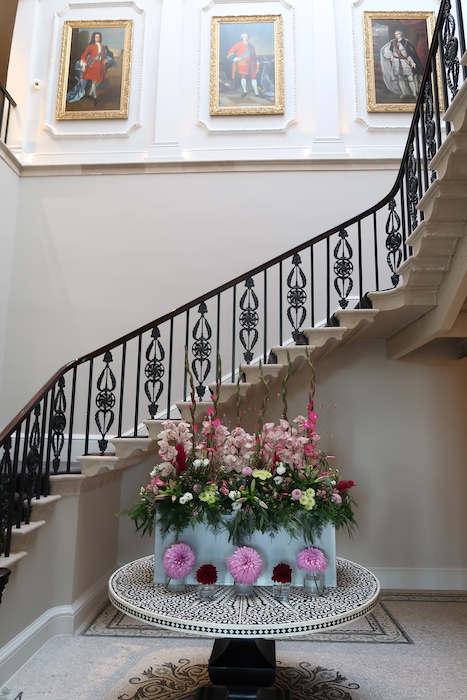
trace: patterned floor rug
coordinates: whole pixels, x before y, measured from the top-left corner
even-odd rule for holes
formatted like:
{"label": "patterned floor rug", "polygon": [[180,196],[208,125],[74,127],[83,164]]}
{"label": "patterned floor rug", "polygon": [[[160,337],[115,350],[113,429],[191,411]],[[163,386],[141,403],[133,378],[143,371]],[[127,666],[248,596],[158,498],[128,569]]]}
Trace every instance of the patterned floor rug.
{"label": "patterned floor rug", "polygon": [[[210,683],[207,671],[207,657],[200,650],[187,648],[183,649],[184,658],[180,658],[175,662],[158,663],[153,654],[140,661],[134,675],[122,681],[101,700],[191,700],[195,695],[197,689]],[[360,688],[358,684],[350,682],[338,672],[320,667],[314,667],[306,661],[301,661],[295,666],[278,666],[274,687],[293,691],[294,700],[353,700],[350,691]]]}
{"label": "patterned floor rug", "polygon": [[[309,640],[327,642],[361,642],[410,644],[413,642],[402,627],[390,612],[382,601],[373,612],[367,616],[356,621],[345,627],[330,631],[288,638],[291,641],[300,641]],[[174,632],[167,630],[161,630],[129,617],[118,611],[111,603],[108,603],[80,633],[89,636],[142,637],[157,638],[163,637],[188,638],[191,636],[178,632]]]}

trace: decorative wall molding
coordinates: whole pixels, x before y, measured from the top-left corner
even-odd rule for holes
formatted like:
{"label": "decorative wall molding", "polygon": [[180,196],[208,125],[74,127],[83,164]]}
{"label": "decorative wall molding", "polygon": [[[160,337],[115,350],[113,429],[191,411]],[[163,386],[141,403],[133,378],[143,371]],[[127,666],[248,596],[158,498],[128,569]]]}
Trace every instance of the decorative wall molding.
{"label": "decorative wall molding", "polygon": [[[44,125],[45,130],[49,132],[54,139],[89,139],[128,138],[135,129],[142,128],[142,99],[144,52],[146,33],[146,10],[132,0],[105,0],[101,2],[95,1],[69,3],[61,10],[56,12],[53,19],[52,41],[49,54],[47,90],[46,97],[46,115]],[[74,121],[60,122],[55,121],[55,104],[58,81],[57,70],[60,51],[60,34],[63,29],[63,17],[72,10],[88,10],[92,8],[105,10],[127,8],[140,15],[139,21],[141,37],[139,45],[139,60],[135,62],[134,58],[136,53],[136,40],[133,44],[132,71],[130,87],[130,115],[134,113],[133,122],[125,121],[125,128],[117,130],[117,125],[112,121],[113,131],[102,131],[103,123],[100,123],[100,131],[87,131],[73,130]],[[134,65],[139,65],[137,76],[133,68]],[[133,106],[137,101],[137,109]],[[136,81],[138,88],[134,87]]]}
{"label": "decorative wall molding", "polygon": [[[197,97],[197,103],[198,125],[204,128],[207,133],[211,135],[250,134],[277,134],[286,133],[291,126],[297,122],[297,92],[296,69],[296,51],[295,6],[283,0],[256,0],[270,4],[278,4],[291,13],[290,18],[291,26],[289,30],[292,42],[292,49],[293,59],[291,72],[292,76],[293,110],[288,110],[286,101],[286,113],[280,116],[268,115],[262,117],[258,115],[251,117],[256,122],[260,120],[262,124],[266,124],[271,120],[281,120],[281,125],[272,127],[264,126],[254,127],[250,126],[245,128],[240,126],[215,128],[212,124],[217,123],[219,119],[234,120],[243,120],[248,118],[244,115],[235,117],[211,117],[206,109],[207,116],[202,115],[204,108],[202,94],[204,85],[203,80],[209,82],[210,78],[209,72],[203,71],[203,30],[208,33],[210,43],[209,18],[205,15],[217,5],[227,5],[247,3],[251,0],[235,0],[235,3],[230,0],[212,0],[209,4],[201,8],[199,12],[198,49],[198,73],[199,79]],[[286,35],[287,28],[284,22],[284,40]]]}

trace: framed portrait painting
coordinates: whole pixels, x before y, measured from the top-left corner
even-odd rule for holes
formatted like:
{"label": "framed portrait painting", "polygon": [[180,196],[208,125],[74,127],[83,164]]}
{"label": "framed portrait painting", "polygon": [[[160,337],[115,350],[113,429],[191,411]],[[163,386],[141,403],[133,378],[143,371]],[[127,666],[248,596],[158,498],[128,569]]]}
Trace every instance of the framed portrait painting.
{"label": "framed portrait painting", "polygon": [[435,26],[435,13],[430,11],[369,11],[363,13],[367,107],[368,112],[412,112],[416,102],[429,51],[429,45]]}
{"label": "framed portrait painting", "polygon": [[68,21],[64,23],[56,114],[56,119],[128,119],[133,20],[102,20],[100,21]]}
{"label": "framed portrait painting", "polygon": [[284,114],[283,24],[281,15],[260,15],[258,16],[234,16],[212,17],[211,24],[210,99],[210,114],[214,116],[231,115]]}

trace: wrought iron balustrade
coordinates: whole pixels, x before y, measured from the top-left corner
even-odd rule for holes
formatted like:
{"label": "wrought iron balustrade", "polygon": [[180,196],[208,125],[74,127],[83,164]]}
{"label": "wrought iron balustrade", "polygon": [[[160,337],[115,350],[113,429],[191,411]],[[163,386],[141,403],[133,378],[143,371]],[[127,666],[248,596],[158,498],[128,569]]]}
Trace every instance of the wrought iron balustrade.
{"label": "wrought iron balustrade", "polygon": [[[107,453],[110,436],[137,436],[143,420],[178,416],[175,401],[185,400],[189,394],[185,352],[195,381],[196,400],[206,400],[217,377],[217,358],[222,356],[229,380],[235,383],[239,366],[261,360],[267,363],[271,347],[292,342],[304,343],[304,328],[322,325],[336,325],[335,310],[364,306],[366,292],[394,288],[400,283],[398,267],[411,254],[406,242],[424,217],[416,206],[436,176],[428,166],[451,129],[448,122],[442,127],[441,113],[448,108],[458,91],[461,78],[459,58],[466,52],[460,2],[453,13],[449,0],[442,1],[435,32],[399,173],[392,189],[382,201],[361,214],[287,252],[105,346],[62,367],[0,434],[0,555],[9,556],[12,528],[29,521],[34,499],[49,493],[49,476],[60,471],[70,472],[76,454]],[[467,77],[462,67],[462,81]]]}

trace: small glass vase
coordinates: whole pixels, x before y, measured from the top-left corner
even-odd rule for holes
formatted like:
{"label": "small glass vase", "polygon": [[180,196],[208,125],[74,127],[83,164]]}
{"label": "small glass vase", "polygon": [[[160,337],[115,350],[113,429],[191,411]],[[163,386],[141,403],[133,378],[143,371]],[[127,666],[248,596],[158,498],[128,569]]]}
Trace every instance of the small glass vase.
{"label": "small glass vase", "polygon": [[308,595],[313,597],[322,596],[324,591],[324,573],[319,571],[315,572],[306,573],[304,577],[304,583],[303,585],[304,593]]}
{"label": "small glass vase", "polygon": [[200,584],[198,587],[198,594],[200,601],[207,601],[213,599],[215,595],[216,591],[216,584]]}
{"label": "small glass vase", "polygon": [[167,591],[175,593],[179,593],[185,591],[185,578],[177,579],[171,578],[166,575],[166,580],[165,587]]}
{"label": "small glass vase", "polygon": [[253,592],[253,584],[242,584],[235,581],[234,584],[234,591],[235,595],[240,596],[248,596],[252,594]]}
{"label": "small glass vase", "polygon": [[290,597],[290,590],[291,584],[290,582],[282,583],[277,582],[273,582],[273,595],[276,600],[281,601],[288,601]]}

